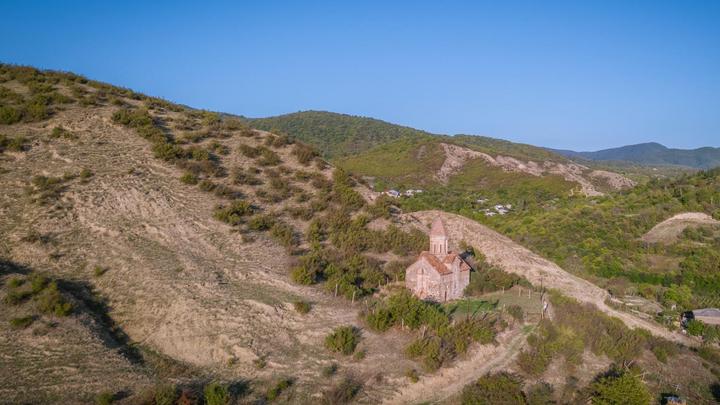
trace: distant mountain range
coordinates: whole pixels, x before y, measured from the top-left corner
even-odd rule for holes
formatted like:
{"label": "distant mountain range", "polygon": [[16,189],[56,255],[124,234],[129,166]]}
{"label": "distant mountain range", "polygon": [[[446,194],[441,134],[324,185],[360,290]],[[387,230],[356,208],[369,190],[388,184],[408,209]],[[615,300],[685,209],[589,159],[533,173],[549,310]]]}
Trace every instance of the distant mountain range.
{"label": "distant mountain range", "polygon": [[549,149],[554,152],[573,159],[582,159],[594,161],[622,161],[645,165],[673,165],[704,169],[720,166],[720,148],[706,147],[695,149],[680,149],[668,148],[658,143],[652,142],[607,149],[591,152],[578,152],[569,150]]}

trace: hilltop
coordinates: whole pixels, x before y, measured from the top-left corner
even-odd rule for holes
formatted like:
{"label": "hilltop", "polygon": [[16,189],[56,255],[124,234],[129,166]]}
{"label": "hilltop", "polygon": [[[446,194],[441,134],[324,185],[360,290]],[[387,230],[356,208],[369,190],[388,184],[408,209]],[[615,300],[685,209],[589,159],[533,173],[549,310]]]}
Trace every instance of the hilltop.
{"label": "hilltop", "polygon": [[613,161],[628,162],[645,165],[670,165],[681,166],[699,169],[709,169],[720,165],[720,148],[706,147],[694,149],[682,149],[668,148],[658,143],[652,142],[601,150],[592,152],[578,152],[567,150],[548,149],[551,151],[565,156],[569,158],[579,158],[594,161]]}

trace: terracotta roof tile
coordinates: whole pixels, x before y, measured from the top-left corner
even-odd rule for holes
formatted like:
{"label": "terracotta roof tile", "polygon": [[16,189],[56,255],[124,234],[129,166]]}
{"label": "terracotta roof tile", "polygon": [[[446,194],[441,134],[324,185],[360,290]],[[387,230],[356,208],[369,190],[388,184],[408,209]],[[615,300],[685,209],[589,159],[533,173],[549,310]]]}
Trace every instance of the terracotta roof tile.
{"label": "terracotta roof tile", "polygon": [[451,253],[447,255],[445,255],[442,259],[426,251],[425,251],[420,254],[420,258],[426,260],[439,274],[444,275],[452,274],[451,266],[456,257],[460,259],[460,271],[466,271],[470,270],[470,266],[461,258],[455,253]]}

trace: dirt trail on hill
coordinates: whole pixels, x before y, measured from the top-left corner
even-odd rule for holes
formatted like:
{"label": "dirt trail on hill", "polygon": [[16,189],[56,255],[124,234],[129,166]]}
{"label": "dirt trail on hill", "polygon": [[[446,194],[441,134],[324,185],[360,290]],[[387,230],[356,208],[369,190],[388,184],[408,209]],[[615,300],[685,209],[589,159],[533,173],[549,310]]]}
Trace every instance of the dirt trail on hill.
{"label": "dirt trail on hill", "polygon": [[503,369],[512,362],[525,344],[527,335],[518,329],[502,333],[498,337],[498,346],[484,345],[475,347],[466,359],[461,360],[451,367],[441,369],[434,374],[422,377],[419,382],[403,386],[396,395],[383,402],[387,404],[398,404],[435,403],[442,402],[460,393],[465,385],[470,384],[483,375],[493,371]]}
{"label": "dirt trail on hill", "polygon": [[713,219],[710,215],[699,212],[688,212],[678,214],[657,224],[641,238],[644,242],[653,243],[671,243],[676,240],[679,235],[689,226],[710,225],[720,225],[720,221]]}
{"label": "dirt trail on hill", "polygon": [[417,212],[405,215],[406,222],[425,229],[437,215],[443,219],[451,241],[457,243],[463,239],[484,254],[489,263],[499,266],[506,271],[524,276],[534,285],[559,290],[565,295],[582,302],[594,304],[602,311],[621,320],[630,328],[645,328],[654,335],[687,345],[696,345],[694,341],[678,333],[671,332],[659,325],[607,306],[605,301],[609,296],[608,292],[587,281],[569,273],[550,261],[543,258],[504,236],[477,222],[459,215],[433,210]]}

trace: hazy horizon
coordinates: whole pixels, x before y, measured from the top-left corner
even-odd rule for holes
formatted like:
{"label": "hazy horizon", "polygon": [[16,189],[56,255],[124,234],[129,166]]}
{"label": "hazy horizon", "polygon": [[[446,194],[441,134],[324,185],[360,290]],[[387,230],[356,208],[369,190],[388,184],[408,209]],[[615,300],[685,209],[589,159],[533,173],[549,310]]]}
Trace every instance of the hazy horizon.
{"label": "hazy horizon", "polygon": [[0,31],[7,40],[0,43],[0,61],[73,72],[187,105],[252,117],[272,116],[306,110],[321,110],[370,117],[435,133],[480,135],[551,148],[589,151],[655,141],[671,148],[692,149],[705,146],[720,147],[720,23],[720,3],[570,3],[538,4],[412,3],[391,5],[369,2],[358,5],[327,3],[264,3],[260,5],[217,3],[200,7],[171,3],[109,5],[78,2],[53,5],[11,1],[5,4]]}

